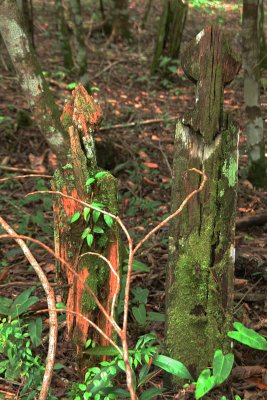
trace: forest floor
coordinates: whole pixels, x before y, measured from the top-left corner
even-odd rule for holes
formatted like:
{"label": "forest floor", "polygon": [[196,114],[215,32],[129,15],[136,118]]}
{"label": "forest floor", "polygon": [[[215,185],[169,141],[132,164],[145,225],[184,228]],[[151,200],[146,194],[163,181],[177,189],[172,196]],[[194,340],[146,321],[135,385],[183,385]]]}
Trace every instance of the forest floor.
{"label": "forest floor", "polygon": [[[185,76],[178,62],[176,68],[151,77],[149,72],[160,9],[160,0],[152,1],[152,8],[145,26],[141,23],[146,1],[130,1],[131,28],[133,36],[131,43],[124,42],[110,43],[101,31],[95,32],[87,27],[99,14],[99,10],[84,9],[88,51],[89,74],[92,79],[92,93],[101,105],[104,117],[100,130],[96,134],[99,161],[100,165],[111,170],[119,181],[121,216],[136,243],[170,212],[171,182],[175,120],[193,107],[195,99],[194,86]],[[267,332],[266,268],[267,264],[267,221],[266,217],[267,189],[256,189],[245,177],[247,161],[244,130],[244,109],[242,89],[242,69],[238,76],[225,90],[225,108],[233,117],[240,127],[240,154],[236,241],[235,298],[235,319],[266,336]],[[30,114],[26,100],[9,62],[6,51],[1,47],[0,66],[0,170],[1,178],[25,174],[24,169],[38,171],[53,174],[53,157]],[[46,181],[40,178],[1,182],[0,191],[1,199],[0,212],[18,233],[34,237],[53,247],[53,216],[51,198],[24,198],[27,193],[49,187]],[[51,90],[61,109],[72,92],[68,87],[76,78],[64,72],[59,44],[56,35],[53,2],[35,0],[34,5],[36,49]],[[218,400],[221,394],[233,399],[236,393],[243,399],[252,400],[267,399],[267,380],[266,353],[236,344],[234,351],[235,355],[235,370],[227,384],[215,390],[204,398]],[[165,283],[165,269],[168,258],[168,226],[165,226],[140,252],[138,258],[149,267],[150,272],[135,275],[132,283],[133,287],[147,288],[149,292],[146,309],[152,311],[164,313]],[[210,1],[206,7],[191,6],[184,34],[184,44],[192,38],[205,26],[215,22],[228,32],[233,40],[233,46],[239,52],[241,48],[241,1],[228,1],[223,2]],[[28,265],[19,249],[9,240],[1,245],[0,276],[0,296],[14,298],[22,291],[37,283],[34,272]],[[56,360],[66,367],[57,373],[52,383],[54,394],[60,398],[67,398],[64,382],[78,380],[73,361],[69,356],[70,350],[64,339],[64,331],[61,331]],[[130,313],[129,332],[132,344],[142,334],[155,330],[160,339],[164,339],[164,323],[160,321],[149,323],[142,327],[138,326]],[[32,250],[50,281],[54,283],[55,271],[54,260],[41,249],[31,245]],[[43,292],[38,288],[34,293],[41,298],[32,312],[38,313],[46,307]],[[266,77],[263,81],[261,101],[266,122],[267,92]],[[0,390],[16,394],[16,386],[7,384],[0,375]],[[166,399],[190,399],[190,393],[186,397],[182,392],[176,394],[167,392],[160,397]],[[244,219],[253,216],[261,216],[260,222],[243,224]],[[162,385],[162,376],[158,376],[153,384]],[[125,125],[134,122],[133,128]],[[95,8],[99,2],[91,2]]]}

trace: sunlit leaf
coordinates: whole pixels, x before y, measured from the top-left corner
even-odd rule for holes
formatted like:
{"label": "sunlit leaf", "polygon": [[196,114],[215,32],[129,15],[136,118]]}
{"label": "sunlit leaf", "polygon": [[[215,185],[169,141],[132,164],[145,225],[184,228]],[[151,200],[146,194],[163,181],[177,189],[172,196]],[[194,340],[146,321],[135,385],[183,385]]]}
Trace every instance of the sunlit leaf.
{"label": "sunlit leaf", "polygon": [[111,228],[113,224],[113,219],[112,217],[108,215],[104,215],[104,220],[107,225]]}
{"label": "sunlit leaf", "polygon": [[197,381],[196,386],[196,394],[195,392],[196,398],[197,400],[204,396],[207,393],[212,390],[215,386],[216,385],[214,376],[211,376],[211,373],[209,369],[206,369],[202,371]]}
{"label": "sunlit leaf", "polygon": [[222,351],[221,350],[217,350],[214,355],[213,364],[213,374],[215,378],[216,382],[216,385],[220,385],[222,383],[227,379],[231,372],[233,366],[234,360],[234,355],[232,354],[223,355]]}
{"label": "sunlit leaf", "polygon": [[181,378],[182,379],[188,379],[193,381],[193,379],[191,375],[185,366],[185,365],[178,361],[166,356],[162,355],[157,355],[153,357],[152,363],[157,366],[170,373]]}
{"label": "sunlit leaf", "polygon": [[256,332],[252,329],[247,328],[242,324],[239,322],[234,322],[233,324],[235,328],[238,331],[232,331],[228,332],[228,336],[231,338],[236,340],[252,348],[260,350],[267,350],[267,342],[265,338]]}
{"label": "sunlit leaf", "polygon": [[71,223],[73,223],[77,221],[80,217],[81,216],[80,212],[76,212],[72,217],[71,219]]}

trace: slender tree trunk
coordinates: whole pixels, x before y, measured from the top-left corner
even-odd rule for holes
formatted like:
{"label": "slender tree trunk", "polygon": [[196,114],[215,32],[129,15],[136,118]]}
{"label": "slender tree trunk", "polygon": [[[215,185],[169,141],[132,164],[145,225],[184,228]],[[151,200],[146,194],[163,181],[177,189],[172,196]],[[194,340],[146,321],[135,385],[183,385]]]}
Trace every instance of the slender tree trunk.
{"label": "slender tree trunk", "polygon": [[179,56],[180,47],[184,28],[186,20],[188,8],[188,4],[183,0],[163,0],[163,7],[159,25],[158,34],[155,47],[153,60],[151,68],[151,73],[155,73],[159,66],[160,58],[164,55],[172,59],[177,59]]}
{"label": "slender tree trunk", "polygon": [[260,106],[260,46],[259,21],[261,13],[261,2],[258,0],[244,0],[243,5],[243,56],[244,78],[244,93],[245,109],[247,121],[246,128],[248,159],[248,178],[255,186],[264,187],[267,183],[265,148],[263,121]]}
{"label": "slender tree trunk", "polygon": [[[170,356],[184,363],[189,369],[193,376],[197,377],[201,370],[210,366],[216,349],[230,351],[230,342],[226,339],[232,318],[234,255],[234,232],[237,186],[237,162],[238,130],[227,115],[223,113],[223,93],[224,85],[232,80],[236,74],[240,65],[231,51],[221,32],[216,28],[208,27],[197,35],[189,44],[182,56],[183,69],[189,78],[197,85],[196,92],[197,97],[195,109],[186,115],[176,126],[172,198],[172,213],[176,210],[186,196],[199,186],[199,178],[189,171],[190,168],[197,168],[203,171],[208,178],[204,190],[188,204],[181,217],[174,220],[170,226],[169,249],[169,263],[167,271],[166,304],[166,346]],[[174,378],[173,383],[178,383]]]}
{"label": "slender tree trunk", "polygon": [[34,52],[30,44],[15,0],[2,0],[0,3],[0,31],[17,74],[18,79],[32,109],[33,115],[40,130],[53,152],[62,160],[66,160],[69,140],[60,123],[59,118],[60,114],[43,76],[41,70],[41,68]]}
{"label": "slender tree trunk", "polygon": [[25,26],[28,34],[31,41],[32,46],[35,47],[34,44],[34,32],[33,13],[33,9],[32,0],[28,1],[29,0],[17,0],[17,3],[21,13],[23,16]]}
{"label": "slender tree trunk", "polygon": [[58,36],[61,46],[63,56],[64,60],[64,67],[69,70],[70,70],[74,67],[72,55],[72,52],[70,44],[68,27],[65,18],[64,13],[64,9],[62,4],[62,0],[55,0],[56,15],[57,25],[57,30]]}
{"label": "slender tree trunk", "polygon": [[131,35],[130,32],[129,21],[128,0],[113,0],[114,6],[112,14],[112,35],[116,38],[129,39]]}
{"label": "slender tree trunk", "polygon": [[76,51],[76,62],[78,67],[78,71],[79,77],[81,84],[88,90],[90,89],[89,84],[89,80],[87,60],[87,51],[85,43],[83,24],[81,9],[81,4],[80,0],[69,0],[69,5],[70,15],[72,19],[73,25],[73,29],[74,39]]}
{"label": "slender tree trunk", "polygon": [[260,15],[259,18],[259,31],[260,51],[260,68],[263,70],[267,69],[267,46],[265,34],[264,17],[264,2],[263,0],[259,0],[260,3],[259,8]]}

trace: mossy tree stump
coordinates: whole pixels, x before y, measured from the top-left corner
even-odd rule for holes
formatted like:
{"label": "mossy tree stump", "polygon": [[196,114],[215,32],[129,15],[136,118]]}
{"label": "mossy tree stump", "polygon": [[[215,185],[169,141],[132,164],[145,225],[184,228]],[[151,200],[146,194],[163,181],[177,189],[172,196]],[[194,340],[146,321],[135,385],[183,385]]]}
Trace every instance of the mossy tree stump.
{"label": "mossy tree stump", "polygon": [[[119,247],[118,232],[115,221],[112,226],[108,226],[100,212],[86,211],[82,205],[71,199],[58,196],[54,204],[55,224],[55,243],[57,254],[67,261],[78,274],[80,278],[88,284],[109,314],[117,283],[106,262],[95,255],[82,255],[87,252],[94,252],[103,255],[109,260],[117,272],[119,268]],[[71,98],[65,106],[61,119],[62,123],[70,136],[70,149],[67,163],[56,170],[54,177],[54,189],[63,193],[90,204],[94,202],[103,205],[105,210],[118,215],[117,192],[117,181],[109,172],[102,173],[98,179],[94,178],[101,170],[97,165],[94,144],[93,133],[100,121],[102,114],[100,108],[88,94],[80,83],[73,92]],[[67,321],[68,336],[76,345],[79,354],[89,336],[97,343],[103,345],[108,344],[97,332],[90,328],[88,322],[75,313],[80,313],[89,318],[96,324],[112,339],[112,325],[103,316],[96,305],[94,300],[74,274],[63,265],[59,265],[59,280],[70,285],[67,295]],[[86,236],[82,240],[82,235],[86,228],[90,228],[86,233],[92,235],[88,244]],[[72,217],[77,213],[81,213],[80,217],[71,223]],[[86,182],[91,178],[92,183],[86,186]]]}
{"label": "mossy tree stump", "polygon": [[229,343],[226,337],[232,317],[234,258],[234,235],[237,182],[238,154],[238,130],[227,115],[223,111],[223,87],[232,80],[239,70],[240,65],[237,58],[230,49],[226,40],[217,27],[207,27],[196,36],[189,44],[182,56],[183,69],[190,80],[196,84],[196,102],[195,109],[187,114],[178,123],[176,127],[172,198],[172,213],[176,210],[186,196],[200,185],[199,178],[187,170],[194,167],[202,170],[207,176],[208,180],[202,192],[191,200],[179,218],[174,219],[170,226],[169,249],[169,263],[167,271],[166,330],[166,347],[170,356],[184,363],[189,369],[192,375],[196,377],[202,369],[210,366],[216,349],[229,350]]}

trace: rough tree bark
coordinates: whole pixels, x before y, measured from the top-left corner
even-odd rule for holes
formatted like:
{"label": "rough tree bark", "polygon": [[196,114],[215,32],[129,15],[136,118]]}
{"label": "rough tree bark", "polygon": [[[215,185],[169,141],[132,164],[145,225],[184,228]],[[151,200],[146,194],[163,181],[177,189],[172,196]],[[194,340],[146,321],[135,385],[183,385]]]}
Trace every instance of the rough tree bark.
{"label": "rough tree bark", "polygon": [[17,74],[18,79],[29,103],[31,107],[35,121],[48,144],[54,153],[57,154],[58,158],[64,162],[67,154],[69,141],[59,121],[60,113],[49,90],[41,71],[41,68],[37,59],[35,53],[30,44],[15,0],[2,0],[0,3],[0,31]]}
{"label": "rough tree bark", "polygon": [[[81,217],[77,222],[71,223],[72,216],[79,211],[84,216],[84,207],[72,200],[59,196],[54,205],[55,225],[55,243],[57,253],[72,265],[81,279],[87,283],[104,306],[107,312],[110,313],[111,302],[116,288],[116,280],[114,275],[103,260],[94,255],[82,255],[89,251],[102,254],[109,260],[117,272],[119,268],[119,236],[116,224],[110,227],[106,225],[102,215],[98,215],[91,211],[85,219]],[[105,210],[118,215],[117,190],[117,181],[110,173],[106,172],[99,178],[95,179],[95,175],[101,170],[97,165],[94,144],[93,133],[100,121],[102,114],[99,107],[79,83],[71,98],[65,107],[61,119],[70,136],[70,151],[67,163],[55,171],[55,189],[88,203],[102,203]],[[62,280],[71,285],[67,298],[67,311],[80,312],[95,322],[108,336],[112,338],[112,326],[99,311],[94,300],[73,274],[62,265],[59,272]],[[90,336],[98,344],[107,345],[106,341],[101,338],[97,332],[89,328],[89,324],[83,318],[67,313],[67,326],[69,336],[77,346],[77,352],[82,356],[81,351],[86,341]],[[88,233],[93,234],[93,244],[89,246],[86,239],[82,239],[83,231],[89,227]],[[85,184],[89,178],[94,179],[89,191]]]}
{"label": "rough tree bark", "polygon": [[248,178],[255,186],[264,187],[267,183],[265,147],[263,120],[260,107],[260,60],[259,21],[261,10],[261,2],[258,0],[243,0],[243,56],[244,78],[244,95],[246,118],[247,119],[246,128],[248,159]]}
{"label": "rough tree bark", "polygon": [[155,73],[158,68],[161,56],[165,55],[172,59],[177,59],[179,56],[180,47],[188,9],[188,5],[185,0],[163,0],[163,7],[161,16],[159,24],[158,34],[155,47],[153,60],[151,68],[151,73]]}
{"label": "rough tree bark", "polygon": [[[166,300],[166,341],[167,351],[171,357],[183,362],[195,378],[203,368],[210,366],[216,349],[229,350],[229,343],[226,334],[229,329],[232,316],[234,258],[234,231],[237,185],[237,176],[238,158],[237,154],[238,130],[227,115],[223,111],[223,93],[224,85],[232,80],[238,71],[240,64],[228,45],[226,40],[217,27],[207,27],[196,36],[189,44],[182,56],[182,65],[186,74],[196,85],[196,108],[187,114],[178,123],[176,127],[172,198],[172,213],[176,210],[186,195],[199,185],[199,178],[187,171],[194,167],[203,171],[208,177],[204,190],[188,204],[182,215],[171,223],[169,241],[169,264],[167,269]],[[174,378],[173,383],[177,383]]]}
{"label": "rough tree bark", "polygon": [[58,36],[61,46],[64,62],[64,67],[69,70],[71,70],[74,66],[72,55],[72,52],[70,44],[68,26],[65,19],[64,10],[62,3],[62,0],[55,0],[56,15],[57,29]]}

